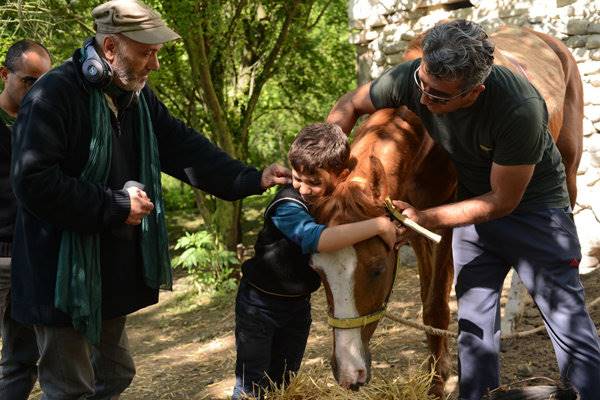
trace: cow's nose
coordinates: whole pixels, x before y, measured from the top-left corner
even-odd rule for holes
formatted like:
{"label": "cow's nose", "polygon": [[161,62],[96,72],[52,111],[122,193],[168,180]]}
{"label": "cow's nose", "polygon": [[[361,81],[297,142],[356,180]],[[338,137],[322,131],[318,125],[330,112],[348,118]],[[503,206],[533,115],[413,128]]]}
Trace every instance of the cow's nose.
{"label": "cow's nose", "polygon": [[357,371],[357,383],[361,385],[363,385],[366,383],[367,379],[367,373],[365,369],[360,369],[358,370]]}

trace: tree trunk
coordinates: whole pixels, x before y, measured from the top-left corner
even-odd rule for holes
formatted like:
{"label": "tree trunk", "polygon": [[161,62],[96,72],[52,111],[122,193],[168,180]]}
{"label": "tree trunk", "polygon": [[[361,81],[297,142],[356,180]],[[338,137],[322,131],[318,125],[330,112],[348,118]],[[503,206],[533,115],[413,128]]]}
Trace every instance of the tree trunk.
{"label": "tree trunk", "polygon": [[216,209],[212,217],[211,225],[228,250],[235,251],[238,243],[241,243],[242,239],[241,222],[241,201],[230,202],[218,200]]}

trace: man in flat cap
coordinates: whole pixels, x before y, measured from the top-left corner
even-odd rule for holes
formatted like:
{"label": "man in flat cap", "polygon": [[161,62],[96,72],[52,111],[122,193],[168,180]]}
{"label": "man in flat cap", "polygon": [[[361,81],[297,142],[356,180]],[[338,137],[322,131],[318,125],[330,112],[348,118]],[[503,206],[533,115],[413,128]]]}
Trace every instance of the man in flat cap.
{"label": "man in flat cap", "polygon": [[34,326],[40,351],[39,379],[44,399],[114,399],[128,387],[135,374],[135,366],[129,352],[125,327],[126,315],[157,302],[159,288],[170,288],[172,282],[160,182],[160,170],[221,198],[233,201],[260,192],[275,184],[289,182],[289,171],[273,164],[261,172],[230,157],[203,136],[174,118],[146,84],[149,73],[159,68],[157,54],[163,43],[179,38],[177,34],[167,27],[158,14],[140,2],[129,0],[114,0],[93,9],[96,36],[74,52],[72,58],[40,79],[23,101],[22,112],[14,127],[13,186],[19,202],[13,248],[13,270],[12,314],[14,319]]}

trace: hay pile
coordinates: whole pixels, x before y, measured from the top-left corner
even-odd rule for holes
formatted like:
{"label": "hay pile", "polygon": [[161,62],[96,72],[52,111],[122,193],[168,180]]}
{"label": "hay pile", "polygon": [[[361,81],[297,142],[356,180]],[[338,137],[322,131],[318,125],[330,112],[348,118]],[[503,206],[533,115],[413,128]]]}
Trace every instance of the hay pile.
{"label": "hay pile", "polygon": [[326,400],[330,399],[343,400],[429,400],[433,398],[427,394],[433,375],[420,368],[416,368],[411,372],[407,372],[407,376],[402,376],[392,380],[374,377],[370,383],[356,392],[341,388],[331,376],[323,377],[322,369],[303,369],[295,376],[287,387],[272,390],[266,395],[266,400]]}

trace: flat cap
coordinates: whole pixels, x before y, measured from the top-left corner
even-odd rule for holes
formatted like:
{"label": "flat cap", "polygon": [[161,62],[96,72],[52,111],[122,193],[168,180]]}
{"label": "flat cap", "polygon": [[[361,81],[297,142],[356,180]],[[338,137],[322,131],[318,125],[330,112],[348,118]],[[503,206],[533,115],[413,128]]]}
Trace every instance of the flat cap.
{"label": "flat cap", "polygon": [[94,27],[97,33],[110,34],[120,33],[135,41],[146,44],[159,44],[181,38],[178,34],[169,28],[157,12],[142,2],[135,0],[113,0],[102,4],[93,9],[92,14],[94,21]]}

